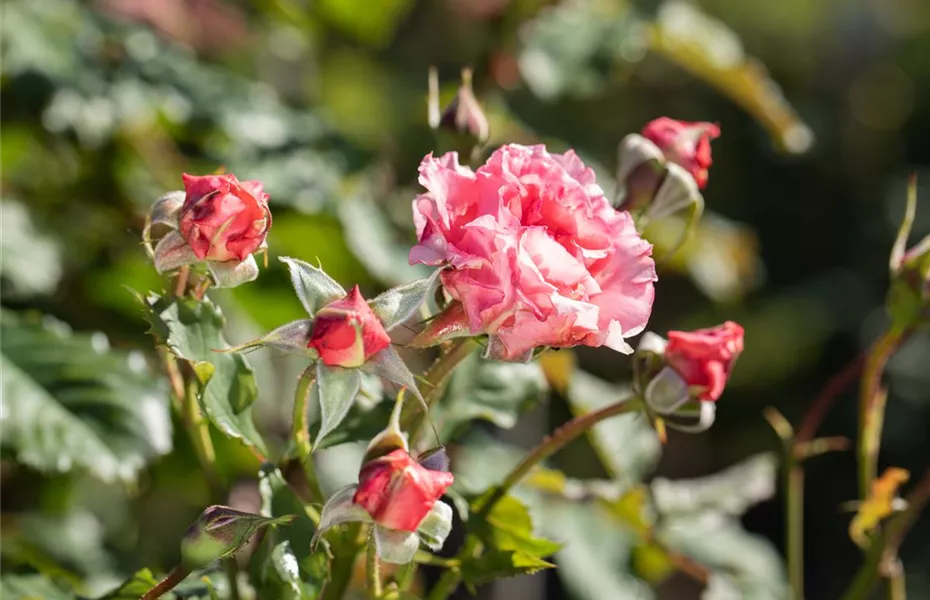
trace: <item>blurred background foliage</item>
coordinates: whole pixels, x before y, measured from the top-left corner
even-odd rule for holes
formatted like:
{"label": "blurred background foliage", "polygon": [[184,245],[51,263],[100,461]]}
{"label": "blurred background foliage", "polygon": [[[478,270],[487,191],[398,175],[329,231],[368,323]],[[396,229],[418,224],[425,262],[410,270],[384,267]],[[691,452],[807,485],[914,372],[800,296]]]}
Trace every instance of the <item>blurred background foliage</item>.
{"label": "blurred background foliage", "polygon": [[[272,200],[271,254],[318,259],[335,278],[371,294],[420,274],[406,263],[417,162],[434,147],[426,116],[427,69],[438,66],[444,101],[452,98],[462,66],[475,68],[475,89],[491,123],[491,144],[545,142],[554,150],[576,148],[610,194],[618,140],[658,116],[720,123],[706,198],[709,210],[694,238],[662,268],[651,329],[691,328],[733,319],[746,325],[747,345],[711,432],[697,436],[672,434],[663,452],[618,420],[593,450],[614,473],[597,468],[591,446],[575,445],[555,462],[579,478],[656,473],[652,494],[664,489],[675,516],[662,520],[661,539],[715,568],[706,597],[776,598],[783,523],[769,455],[758,455],[702,496],[676,480],[704,476],[779,446],[760,412],[772,404],[796,422],[827,379],[860,353],[883,327],[888,253],[903,210],[906,175],[918,171],[922,197],[914,237],[930,232],[930,5],[920,0],[649,1],[595,0],[240,0],[9,0],[2,11],[2,256],[4,418],[12,395],[30,400],[44,427],[33,432],[3,423],[2,567],[6,574],[40,569],[90,595],[102,593],[142,566],[165,571],[177,558],[177,539],[209,498],[184,435],[172,432],[163,383],[147,369],[154,364],[140,304],[131,291],[160,290],[164,284],[147,262],[138,237],[146,209],[160,194],[181,187],[180,173],[225,170],[264,182]],[[543,598],[698,597],[699,586],[670,571],[660,549],[636,541],[630,532],[556,498],[551,480],[526,495],[540,529],[568,543],[557,557],[562,572],[498,584],[486,597]],[[551,394],[537,366],[505,374],[471,364],[436,416],[441,435],[463,439],[456,455],[461,492],[494,480],[486,465],[512,462],[514,445],[527,446],[585,402],[607,401],[604,381],[583,379]],[[860,561],[839,505],[855,496],[853,455],[839,452],[808,463],[806,549],[808,598],[836,598]],[[930,456],[930,336],[914,335],[892,362],[882,461],[921,472]],[[230,322],[228,337],[236,343],[302,315],[281,265],[273,258],[257,283],[215,294]],[[263,351],[251,357],[261,387],[255,418],[279,443],[286,437],[296,364]],[[240,446],[217,439],[223,469],[236,485],[230,503],[257,508],[256,463]],[[923,519],[902,552],[913,598],[930,596],[930,523]],[[583,350],[577,356],[585,370],[619,385],[627,363],[608,351]],[[823,433],[852,436],[856,426],[852,389],[827,421]],[[339,446],[324,452],[320,469],[335,486],[358,458]],[[647,232],[660,257],[676,240],[681,224],[670,219]],[[621,495],[598,509],[628,514],[637,498]],[[10,579],[3,588],[15,598],[17,581]],[[675,504],[675,489],[692,503]],[[642,581],[663,582],[654,593]],[[478,416],[490,424],[467,427]]]}

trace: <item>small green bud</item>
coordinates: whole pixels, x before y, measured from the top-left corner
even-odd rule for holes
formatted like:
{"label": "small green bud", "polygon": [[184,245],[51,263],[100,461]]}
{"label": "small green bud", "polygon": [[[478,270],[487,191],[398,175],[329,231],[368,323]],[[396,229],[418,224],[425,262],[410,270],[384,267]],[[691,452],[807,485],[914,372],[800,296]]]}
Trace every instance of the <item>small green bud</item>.
{"label": "small green bud", "polygon": [[204,568],[217,559],[228,557],[245,545],[254,534],[268,526],[286,523],[293,519],[293,515],[271,518],[236,510],[226,506],[214,505],[206,508],[197,520],[188,529],[181,542],[182,566],[193,570]]}

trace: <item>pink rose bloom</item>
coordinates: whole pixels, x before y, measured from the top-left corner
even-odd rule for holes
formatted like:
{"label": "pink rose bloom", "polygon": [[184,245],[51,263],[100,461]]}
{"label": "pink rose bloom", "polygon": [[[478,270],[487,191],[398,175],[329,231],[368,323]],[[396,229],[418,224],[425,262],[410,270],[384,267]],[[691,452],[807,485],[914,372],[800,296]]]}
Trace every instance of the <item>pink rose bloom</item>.
{"label": "pink rose bloom", "polygon": [[360,366],[373,356],[390,345],[390,339],[383,325],[362,296],[357,285],[345,297],[322,308],[315,316],[308,346],[313,348],[319,353],[321,362],[329,366],[337,366],[351,368]]}
{"label": "pink rose bloom", "polygon": [[268,194],[264,193],[262,184],[258,181],[238,181],[233,174],[201,176],[183,174],[186,197],[180,210],[179,229],[181,235],[199,259],[222,262],[229,261],[243,261],[262,245],[271,226],[271,215],[268,205]]}
{"label": "pink rose bloom", "polygon": [[503,346],[500,358],[517,359],[536,347],[607,346],[627,354],[633,351],[624,339],[642,332],[651,313],[656,275],[651,245],[640,237],[629,214],[613,209],[595,180],[595,175],[572,151],[551,155],[543,146],[507,145],[499,149],[475,172],[458,164],[457,153],[448,153],[437,159],[429,154],[420,165],[420,182],[428,191],[414,199],[413,208],[419,243],[410,251],[410,263],[452,266],[441,274],[443,284],[449,294],[462,303],[472,334],[489,333]]}
{"label": "pink rose bloom", "polygon": [[743,350],[744,328],[735,322],[728,321],[716,327],[688,332],[676,331],[668,331],[668,343],[665,349],[665,357],[667,364],[675,370],[690,387],[696,387],[702,390],[698,396],[700,400],[716,401],[722,394],[735,361]]}
{"label": "pink rose bloom", "polygon": [[358,487],[353,499],[354,503],[365,509],[376,523],[389,529],[402,531],[415,532],[436,503],[453,483],[454,476],[447,472],[430,470],[417,463],[404,449],[397,449],[386,455],[368,462],[360,470]]}
{"label": "pink rose bloom", "polygon": [[710,141],[720,136],[720,128],[715,124],[704,122],[694,123],[679,121],[665,117],[661,117],[650,122],[642,129],[642,136],[655,143],[669,161],[675,162],[690,172],[701,190],[706,186],[708,179],[708,170],[712,163]]}

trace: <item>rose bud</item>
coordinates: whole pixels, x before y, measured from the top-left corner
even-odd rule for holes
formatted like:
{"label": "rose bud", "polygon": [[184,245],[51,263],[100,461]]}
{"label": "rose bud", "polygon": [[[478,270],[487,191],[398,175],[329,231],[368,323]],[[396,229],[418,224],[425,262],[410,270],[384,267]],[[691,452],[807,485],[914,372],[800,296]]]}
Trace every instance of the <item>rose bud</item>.
{"label": "rose bud", "polygon": [[353,500],[355,504],[365,509],[375,523],[392,530],[415,532],[453,481],[453,475],[447,472],[430,470],[420,464],[401,448],[386,455],[366,463],[360,471],[358,488],[355,492]]}
{"label": "rose bud", "polygon": [[264,193],[262,184],[257,181],[238,181],[233,174],[201,176],[183,174],[186,195],[179,214],[179,232],[199,259],[220,262],[245,260],[263,244],[271,225],[271,215],[268,205],[268,194]]}
{"label": "rose bud", "polygon": [[188,529],[181,542],[181,551],[182,563],[187,567],[193,569],[204,568],[217,559],[230,556],[247,543],[254,534],[266,527],[289,522],[293,519],[293,514],[275,518],[239,511],[226,506],[215,505],[206,508],[197,520]]}
{"label": "rose bud", "polygon": [[472,71],[465,68],[462,72],[462,82],[455,97],[442,114],[437,127],[453,133],[466,136],[472,144],[483,145],[489,138],[489,125],[486,117],[480,105],[474,95],[472,87]]}
{"label": "rose bud", "polygon": [[683,379],[692,390],[697,390],[696,398],[703,401],[716,401],[722,394],[735,361],[743,350],[744,328],[735,322],[729,321],[716,327],[688,332],[670,330],[665,351],[665,362]]}
{"label": "rose bud", "polygon": [[650,122],[642,129],[642,136],[651,141],[661,150],[669,161],[676,163],[690,172],[699,188],[704,189],[708,180],[708,170],[712,163],[710,141],[720,136],[720,128],[715,124],[704,122],[694,123],[679,121],[665,117],[661,117]]}
{"label": "rose bud", "polygon": [[344,298],[326,305],[315,315],[308,345],[319,353],[320,359],[325,365],[350,368],[361,366],[371,357],[390,346],[390,339],[382,323],[361,295],[357,285]]}

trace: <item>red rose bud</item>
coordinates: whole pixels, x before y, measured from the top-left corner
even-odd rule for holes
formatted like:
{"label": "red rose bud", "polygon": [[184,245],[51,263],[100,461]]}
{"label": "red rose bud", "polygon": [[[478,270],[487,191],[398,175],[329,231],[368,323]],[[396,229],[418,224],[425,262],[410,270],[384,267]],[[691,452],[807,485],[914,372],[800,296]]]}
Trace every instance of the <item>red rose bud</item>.
{"label": "red rose bud", "polygon": [[720,128],[715,124],[704,122],[693,123],[680,121],[664,117],[649,122],[642,130],[642,135],[654,143],[662,150],[668,160],[678,164],[690,172],[699,188],[704,188],[708,180],[708,170],[712,163],[710,141],[720,136]]}
{"label": "red rose bud", "polygon": [[262,245],[271,226],[271,215],[268,205],[268,195],[264,193],[262,184],[257,181],[240,181],[232,174],[223,175],[197,176],[183,174],[186,196],[180,211],[179,232],[199,259],[219,262],[244,260]]}
{"label": "red rose bud", "polygon": [[743,350],[744,329],[737,323],[728,321],[720,326],[688,332],[670,331],[665,352],[666,363],[679,374],[689,387],[700,389],[699,400],[716,401],[722,394],[735,361]]}
{"label": "red rose bud", "polygon": [[308,347],[314,348],[319,354],[321,360],[325,365],[351,368],[360,366],[371,357],[390,345],[390,339],[383,325],[361,295],[357,285],[345,297],[322,308],[315,316]]}
{"label": "red rose bud", "polygon": [[389,529],[402,531],[415,532],[421,523],[454,480],[452,473],[431,470],[421,465],[402,449],[398,449],[384,456],[366,463],[360,471],[358,488],[354,496],[354,503],[365,509],[376,523]]}

